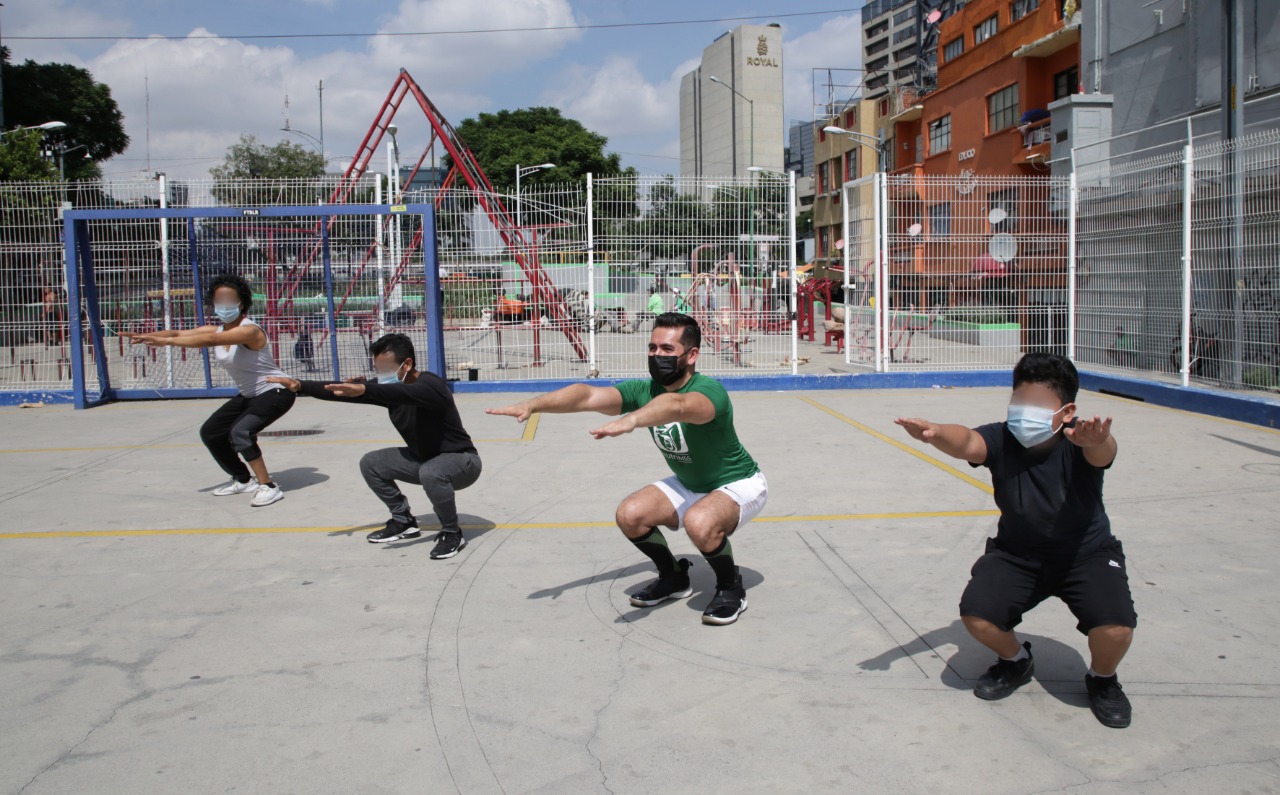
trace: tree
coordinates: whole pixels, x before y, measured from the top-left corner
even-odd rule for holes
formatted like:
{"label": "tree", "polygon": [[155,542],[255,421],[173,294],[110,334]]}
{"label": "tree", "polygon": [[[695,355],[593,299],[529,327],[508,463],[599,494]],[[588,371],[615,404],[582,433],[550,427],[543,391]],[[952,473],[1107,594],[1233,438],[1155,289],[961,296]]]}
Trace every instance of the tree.
{"label": "tree", "polygon": [[51,121],[63,121],[67,127],[45,132],[42,140],[45,150],[68,150],[81,145],[87,148],[69,153],[65,158],[66,175],[69,180],[97,178],[100,174],[98,163],[125,151],[131,142],[124,128],[124,118],[107,85],[95,81],[88,70],[68,64],[56,63],[37,64],[31,59],[15,66],[9,63],[8,49],[0,48],[4,77],[4,119],[9,128],[31,126]]}
{"label": "tree", "polygon": [[[604,152],[608,138],[589,130],[577,120],[564,117],[558,109],[549,106],[481,114],[476,118],[467,118],[456,127],[458,135],[473,154],[495,189],[503,193],[514,192],[516,167],[555,163],[555,168],[531,173],[521,179],[521,184],[581,182],[589,172],[599,176],[611,176],[623,173],[619,154]],[[446,165],[453,166],[452,160],[446,157]]]}
{"label": "tree", "polygon": [[302,145],[283,140],[273,146],[261,143],[252,134],[242,134],[238,142],[229,147],[222,163],[209,170],[215,181],[213,195],[226,205],[265,205],[285,203],[299,203],[295,200],[280,202],[278,191],[269,187],[236,185],[237,181],[261,179],[316,179],[324,173],[325,161],[323,156]]}
{"label": "tree", "polygon": [[32,130],[12,132],[0,139],[0,182],[43,181],[58,180],[58,171],[56,165],[51,161],[41,156],[41,131]]}

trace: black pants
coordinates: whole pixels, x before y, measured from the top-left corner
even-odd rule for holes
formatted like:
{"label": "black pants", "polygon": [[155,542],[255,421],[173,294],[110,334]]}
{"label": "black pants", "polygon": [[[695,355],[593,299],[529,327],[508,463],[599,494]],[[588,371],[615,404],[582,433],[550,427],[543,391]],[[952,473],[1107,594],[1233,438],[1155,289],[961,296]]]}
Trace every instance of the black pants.
{"label": "black pants", "polygon": [[277,389],[249,399],[240,394],[232,398],[215,412],[201,427],[201,439],[221,468],[238,481],[247,482],[252,475],[243,461],[254,461],[263,455],[256,442],[258,433],[288,412],[296,400],[296,395],[286,389]]}
{"label": "black pants", "polygon": [[394,518],[407,521],[415,518],[408,500],[395,481],[417,484],[422,486],[444,530],[460,533],[454,491],[466,488],[477,481],[481,472],[481,461],[476,453],[442,453],[424,462],[416,460],[407,448],[387,448],[369,452],[361,459],[360,470],[369,487],[387,506]]}

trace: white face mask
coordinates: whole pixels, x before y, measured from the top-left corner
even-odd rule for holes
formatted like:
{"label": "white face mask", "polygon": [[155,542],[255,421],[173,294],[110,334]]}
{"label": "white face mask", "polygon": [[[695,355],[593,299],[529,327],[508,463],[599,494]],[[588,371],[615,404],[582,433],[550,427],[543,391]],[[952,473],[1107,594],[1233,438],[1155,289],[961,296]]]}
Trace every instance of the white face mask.
{"label": "white face mask", "polygon": [[1066,408],[1066,405],[1055,411],[1037,406],[1017,404],[1010,404],[1008,408],[1007,425],[1010,431],[1023,446],[1029,448],[1047,441],[1055,435],[1059,429],[1054,427],[1054,417]]}
{"label": "white face mask", "polygon": [[234,305],[214,305],[214,314],[225,323],[232,322],[240,316],[241,312],[239,306]]}
{"label": "white face mask", "polygon": [[[403,362],[395,371],[387,372],[376,372],[376,378],[378,383],[383,384],[391,384],[400,383],[404,380],[399,373],[404,364]],[[405,374],[407,375],[407,370]]]}

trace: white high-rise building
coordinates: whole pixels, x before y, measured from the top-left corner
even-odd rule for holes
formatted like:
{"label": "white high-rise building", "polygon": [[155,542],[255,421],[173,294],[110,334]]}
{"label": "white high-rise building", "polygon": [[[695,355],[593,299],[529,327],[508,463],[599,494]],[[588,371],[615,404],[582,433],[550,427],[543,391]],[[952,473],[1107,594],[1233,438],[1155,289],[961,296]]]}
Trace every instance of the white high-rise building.
{"label": "white high-rise building", "polygon": [[785,129],[783,107],[783,71],[782,30],[778,25],[743,25],[721,36],[704,50],[700,66],[683,76],[680,89],[681,173],[685,176],[746,176],[751,164],[775,171],[784,170]]}

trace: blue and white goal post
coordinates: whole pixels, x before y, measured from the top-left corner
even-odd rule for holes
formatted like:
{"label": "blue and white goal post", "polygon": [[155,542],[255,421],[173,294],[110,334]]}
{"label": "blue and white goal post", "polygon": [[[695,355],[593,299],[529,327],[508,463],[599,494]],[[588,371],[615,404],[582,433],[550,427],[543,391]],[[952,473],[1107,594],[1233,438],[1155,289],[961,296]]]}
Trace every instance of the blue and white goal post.
{"label": "blue and white goal post", "polygon": [[64,228],[70,367],[75,408],[86,408],[117,400],[225,397],[236,393],[229,376],[211,361],[211,350],[176,347],[151,348],[122,338],[120,333],[191,329],[216,323],[205,294],[214,276],[229,273],[245,278],[255,297],[247,316],[263,327],[280,368],[301,379],[338,380],[371,372],[370,343],[384,333],[401,332],[409,335],[429,371],[445,376],[442,297],[436,246],[436,217],[432,204],[396,205],[322,205],[237,208],[130,208],[64,211]]}

